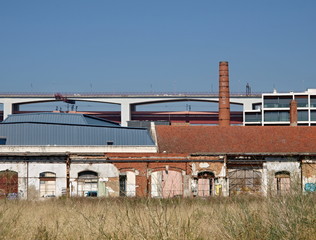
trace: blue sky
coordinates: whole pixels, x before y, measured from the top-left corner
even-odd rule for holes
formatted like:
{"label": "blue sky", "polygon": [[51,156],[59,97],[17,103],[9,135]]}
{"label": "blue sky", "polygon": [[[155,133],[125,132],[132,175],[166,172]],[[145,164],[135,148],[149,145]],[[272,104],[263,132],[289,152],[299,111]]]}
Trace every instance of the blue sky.
{"label": "blue sky", "polygon": [[160,0],[90,1],[84,0],[24,1],[0,1],[0,66],[1,92],[199,92],[218,91],[218,61],[229,61],[231,92],[244,92],[248,82],[254,92],[270,92],[275,88],[279,91],[303,91],[309,88],[316,88],[316,0],[297,1],[289,0],[228,0],[224,1],[210,0]]}

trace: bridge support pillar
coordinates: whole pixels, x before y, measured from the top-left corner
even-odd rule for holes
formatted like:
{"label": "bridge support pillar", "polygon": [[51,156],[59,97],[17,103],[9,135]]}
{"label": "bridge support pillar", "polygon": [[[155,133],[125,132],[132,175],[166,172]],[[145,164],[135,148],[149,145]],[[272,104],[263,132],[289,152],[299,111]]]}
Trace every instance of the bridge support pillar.
{"label": "bridge support pillar", "polygon": [[5,120],[8,116],[9,115],[13,114],[13,110],[14,104],[11,102],[4,102],[3,105],[3,120]]}
{"label": "bridge support pillar", "polygon": [[131,111],[132,111],[134,106],[132,104],[125,102],[123,103],[121,103],[121,126],[127,126],[127,122],[131,120]]}

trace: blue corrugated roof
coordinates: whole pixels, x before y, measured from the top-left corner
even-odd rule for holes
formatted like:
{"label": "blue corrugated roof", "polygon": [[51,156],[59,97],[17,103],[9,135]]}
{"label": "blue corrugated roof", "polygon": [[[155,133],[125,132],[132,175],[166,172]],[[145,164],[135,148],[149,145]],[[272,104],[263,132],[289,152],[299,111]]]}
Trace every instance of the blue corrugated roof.
{"label": "blue corrugated roof", "polygon": [[119,126],[119,124],[109,121],[102,119],[97,118],[87,115],[83,114],[67,113],[60,113],[48,112],[46,113],[38,113],[16,114],[10,115],[2,122],[5,123],[31,122],[42,123],[67,124],[76,125],[87,125],[108,126]]}
{"label": "blue corrugated roof", "polygon": [[12,123],[8,124],[0,124],[0,136],[6,137],[6,145],[107,145],[108,142],[112,142],[115,145],[154,145],[154,143],[146,129],[128,128],[99,127],[93,126],[60,125],[56,124],[32,123]]}
{"label": "blue corrugated roof", "polygon": [[34,113],[30,114],[22,114],[10,115],[4,122],[0,124],[0,136],[6,138],[6,145],[106,145],[109,143],[116,145],[150,146],[155,145],[147,129],[122,127],[116,124],[82,114],[50,113]]}

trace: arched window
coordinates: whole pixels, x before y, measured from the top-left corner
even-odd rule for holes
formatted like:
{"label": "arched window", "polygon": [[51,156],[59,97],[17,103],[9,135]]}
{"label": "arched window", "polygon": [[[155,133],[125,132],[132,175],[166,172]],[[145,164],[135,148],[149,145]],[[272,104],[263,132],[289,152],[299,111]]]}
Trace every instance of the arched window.
{"label": "arched window", "polygon": [[214,191],[214,180],[215,176],[213,172],[208,171],[204,171],[199,173],[198,172],[197,181],[197,195],[200,196],[209,197],[207,196],[212,196]]}
{"label": "arched window", "polygon": [[97,196],[98,188],[98,173],[93,171],[83,171],[78,173],[78,180],[77,178],[78,184],[78,195],[81,196],[89,196],[93,197]]}
{"label": "arched window", "polygon": [[40,186],[40,197],[55,197],[56,193],[56,174],[52,172],[43,172],[39,174]]}

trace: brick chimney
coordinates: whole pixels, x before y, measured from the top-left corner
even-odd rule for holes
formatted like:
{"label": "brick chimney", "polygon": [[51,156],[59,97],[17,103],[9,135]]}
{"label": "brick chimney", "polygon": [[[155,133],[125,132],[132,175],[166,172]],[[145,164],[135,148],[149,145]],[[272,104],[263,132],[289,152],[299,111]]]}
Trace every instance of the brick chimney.
{"label": "brick chimney", "polygon": [[230,126],[230,102],[229,83],[229,77],[228,62],[224,61],[220,61],[222,62],[219,62],[219,126]]}
{"label": "brick chimney", "polygon": [[297,126],[298,115],[297,112],[297,104],[296,100],[292,100],[290,103],[290,126]]}

